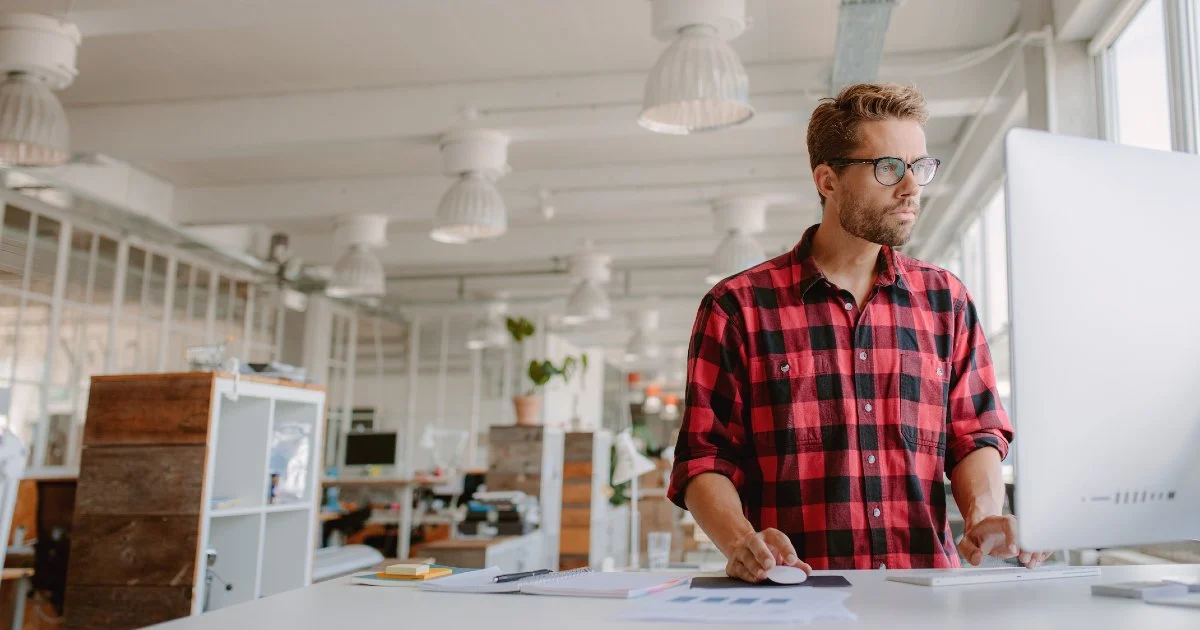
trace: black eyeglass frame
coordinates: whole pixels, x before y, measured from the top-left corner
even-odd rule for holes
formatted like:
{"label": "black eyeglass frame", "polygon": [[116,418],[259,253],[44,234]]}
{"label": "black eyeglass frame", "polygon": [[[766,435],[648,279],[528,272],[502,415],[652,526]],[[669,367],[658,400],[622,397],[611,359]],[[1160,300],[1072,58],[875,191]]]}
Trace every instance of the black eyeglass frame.
{"label": "black eyeglass frame", "polygon": [[[933,181],[942,163],[940,159],[929,156],[919,158],[911,163],[906,162],[900,158],[892,156],[884,156],[879,158],[869,159],[835,158],[825,161],[827,165],[834,168],[844,166],[860,164],[871,164],[873,168],[873,174],[877,182],[884,186],[894,186],[899,184],[912,169],[914,164],[927,160],[933,160],[935,165],[929,181],[922,183],[918,180],[918,185],[922,187],[926,186]],[[879,163],[890,160],[900,163],[904,168],[897,180],[892,183],[884,183],[879,176]]]}

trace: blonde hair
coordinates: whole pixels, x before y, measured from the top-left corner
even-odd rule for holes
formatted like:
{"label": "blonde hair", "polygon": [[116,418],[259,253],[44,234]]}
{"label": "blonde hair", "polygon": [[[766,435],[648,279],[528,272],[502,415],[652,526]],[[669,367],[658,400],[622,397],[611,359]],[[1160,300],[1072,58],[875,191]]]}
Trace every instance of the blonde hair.
{"label": "blonde hair", "polygon": [[[882,84],[862,83],[845,86],[835,98],[822,99],[812,114],[807,131],[807,145],[811,167],[814,171],[821,164],[837,158],[845,157],[857,147],[860,141],[858,135],[861,122],[883,120],[912,120],[924,126],[928,119],[926,100],[922,93],[914,87],[895,84]],[[824,204],[825,199],[822,194],[820,203]]]}

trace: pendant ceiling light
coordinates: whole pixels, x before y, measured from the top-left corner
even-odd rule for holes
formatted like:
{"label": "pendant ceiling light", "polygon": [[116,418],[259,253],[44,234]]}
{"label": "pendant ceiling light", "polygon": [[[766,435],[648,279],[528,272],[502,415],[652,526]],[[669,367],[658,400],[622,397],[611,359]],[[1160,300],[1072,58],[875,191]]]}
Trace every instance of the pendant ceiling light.
{"label": "pendant ceiling light", "polygon": [[705,281],[709,285],[715,284],[723,279],[741,272],[762,262],[767,258],[764,249],[752,235],[764,232],[766,202],[765,198],[754,196],[719,199],[714,204],[714,226],[717,233],[725,235],[713,255]]}
{"label": "pendant ceiling light", "polygon": [[630,322],[635,331],[626,345],[625,357],[627,361],[632,361],[657,358],[660,354],[660,349],[653,337],[653,333],[658,329],[660,319],[658,310],[648,309],[630,313]]}
{"label": "pendant ceiling light", "polygon": [[492,130],[473,128],[465,128],[444,135],[440,143],[445,174],[458,178],[441,198],[430,237],[435,241],[452,244],[462,244],[499,237],[507,231],[507,212],[503,198],[495,184],[496,180],[507,172],[507,149],[509,138],[505,134]]}
{"label": "pendant ceiling light", "polygon": [[653,31],[659,39],[671,42],[649,74],[646,84],[642,111],[638,120],[639,125],[654,132],[681,135],[724,128],[745,122],[755,114],[749,100],[749,80],[740,59],[727,42],[741,34],[746,26],[745,0],[653,0]]}
{"label": "pendant ceiling light", "polygon": [[611,280],[611,256],[596,251],[590,241],[586,241],[581,250],[570,256],[570,276],[577,283],[568,300],[563,323],[570,325],[574,325],[589,321],[606,320],[611,316],[611,308],[609,299],[602,286]]}
{"label": "pendant ceiling light", "polygon": [[488,348],[497,348],[506,346],[511,338],[506,326],[504,318],[507,313],[507,303],[500,301],[489,303],[485,315],[475,323],[468,333],[466,347],[471,350],[480,350]]}
{"label": "pendant ceiling light", "polygon": [[74,24],[54,17],[37,14],[18,13],[0,16],[0,103],[0,165],[41,167],[62,165],[70,159],[68,122],[62,106],[53,92],[68,87],[77,75],[75,63],[77,50],[81,40],[80,32]]}
{"label": "pendant ceiling light", "polygon": [[332,277],[325,289],[326,295],[336,298],[351,298],[382,297],[386,291],[384,268],[373,250],[386,245],[387,216],[378,215],[351,215],[339,219],[335,225],[334,243],[347,249],[335,265]]}
{"label": "pendant ceiling light", "polygon": [[609,299],[603,288],[596,282],[592,280],[583,280],[577,283],[568,300],[566,313],[563,319],[563,324],[576,325],[591,321],[601,321],[609,319],[611,315],[611,308]]}

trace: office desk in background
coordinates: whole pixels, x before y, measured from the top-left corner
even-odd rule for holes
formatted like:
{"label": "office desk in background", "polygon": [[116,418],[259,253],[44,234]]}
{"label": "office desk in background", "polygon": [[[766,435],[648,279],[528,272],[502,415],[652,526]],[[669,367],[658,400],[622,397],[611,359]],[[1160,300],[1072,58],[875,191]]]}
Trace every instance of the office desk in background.
{"label": "office desk in background", "polygon": [[413,478],[356,476],[347,476],[343,477],[325,477],[320,481],[323,487],[335,487],[351,489],[390,490],[393,494],[393,499],[399,506],[397,553],[398,558],[408,558],[410,554],[410,539],[413,520],[413,488],[418,487],[432,487],[446,483],[446,479],[423,476]]}
{"label": "office desk in background", "polygon": [[[859,617],[857,622],[815,623],[808,627],[883,630],[927,630],[935,628],[961,628],[973,630],[1061,630],[1065,628],[1112,629],[1194,630],[1200,626],[1200,610],[1147,604],[1137,600],[1091,596],[1090,587],[1094,583],[1158,579],[1170,576],[1200,578],[1200,565],[1143,566],[1103,567],[1101,577],[1025,583],[1011,583],[942,588],[933,588],[887,582],[884,577],[901,571],[829,572],[846,576],[853,584],[847,607]],[[548,630],[569,627],[573,630],[623,629],[636,630],[669,630],[692,627],[686,624],[616,622],[609,619],[627,607],[639,605],[639,600],[628,601],[525,595],[428,593],[417,589],[352,586],[344,578],[164,625],[163,630],[287,627],[304,628],[378,628],[395,626],[402,619],[406,627],[487,628],[494,630]],[[739,627],[711,625],[705,628]]]}

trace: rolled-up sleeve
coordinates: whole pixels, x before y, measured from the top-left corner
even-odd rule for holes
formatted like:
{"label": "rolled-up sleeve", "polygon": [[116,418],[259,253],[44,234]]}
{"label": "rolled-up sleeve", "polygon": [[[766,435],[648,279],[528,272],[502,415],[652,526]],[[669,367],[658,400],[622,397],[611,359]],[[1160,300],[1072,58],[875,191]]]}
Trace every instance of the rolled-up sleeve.
{"label": "rolled-up sleeve", "polygon": [[744,389],[748,374],[746,350],[738,311],[724,300],[716,299],[711,292],[701,303],[693,328],[689,350],[685,403],[668,493],[669,500],[686,510],[684,499],[688,483],[699,474],[714,472],[727,476],[740,491],[745,479],[742,467],[745,435],[744,412],[747,401]]}
{"label": "rolled-up sleeve", "polygon": [[952,379],[950,385],[947,424],[947,456],[945,468],[947,475],[966,456],[980,448],[993,447],[1005,458],[1014,432],[998,393],[994,365],[974,303],[963,288],[963,297],[957,301],[955,311],[956,322],[952,358]]}

